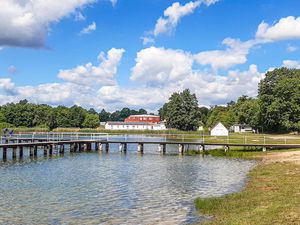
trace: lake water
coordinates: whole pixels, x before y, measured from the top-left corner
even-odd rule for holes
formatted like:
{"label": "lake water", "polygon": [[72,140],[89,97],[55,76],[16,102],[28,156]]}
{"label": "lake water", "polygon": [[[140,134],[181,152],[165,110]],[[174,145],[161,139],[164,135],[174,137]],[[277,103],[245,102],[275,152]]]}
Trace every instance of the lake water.
{"label": "lake water", "polygon": [[44,158],[41,156],[36,160],[25,159],[21,162],[11,162],[1,163],[0,168],[0,224],[190,224],[202,219],[197,213],[194,208],[193,202],[196,197],[203,196],[217,196],[238,191],[244,186],[247,173],[255,163],[254,161],[222,158],[216,158],[209,156],[181,156],[177,154],[171,154],[177,152],[177,148],[168,147],[166,155],[157,154],[157,146],[153,145],[145,146],[145,155],[136,154],[136,145],[129,145],[127,154],[118,152],[118,145],[112,145],[108,154],[99,152],[72,154],[67,154],[63,157]]}

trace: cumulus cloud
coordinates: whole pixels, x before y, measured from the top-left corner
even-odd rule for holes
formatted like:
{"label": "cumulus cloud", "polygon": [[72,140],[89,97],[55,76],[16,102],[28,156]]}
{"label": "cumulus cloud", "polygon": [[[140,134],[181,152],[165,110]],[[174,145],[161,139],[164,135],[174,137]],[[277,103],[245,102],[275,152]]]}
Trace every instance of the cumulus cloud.
{"label": "cumulus cloud", "polygon": [[[131,78],[132,81],[138,81],[139,85],[130,87],[122,87],[118,84],[116,76],[118,66],[124,52],[124,49],[112,49],[106,54],[102,52],[98,55],[99,65],[93,65],[89,63],[77,66],[72,69],[59,71],[58,76],[63,81],[60,83],[48,83],[35,86],[16,86],[11,79],[0,79],[0,103],[11,101],[18,101],[25,98],[32,102],[56,105],[62,104],[67,105],[77,104],[87,108],[92,107],[98,109],[105,108],[109,110],[114,110],[123,106],[140,108],[141,107],[151,111],[157,110],[169,97],[174,91],[181,91],[186,88],[190,88],[192,92],[196,92],[200,104],[203,105],[223,104],[231,100],[234,100],[243,94],[251,96],[255,96],[257,92],[257,84],[264,75],[258,71],[256,65],[251,65],[248,70],[244,71],[234,70],[228,71],[227,76],[221,75],[212,70],[197,70],[193,69],[194,57],[189,53],[182,50],[150,47],[137,52],[136,63],[132,69]],[[159,98],[154,94],[159,92]]]}
{"label": "cumulus cloud", "polygon": [[157,85],[162,83],[169,82],[177,81],[181,79],[191,72],[193,60],[191,56],[181,50],[166,49],[162,48],[151,47],[142,50],[137,53],[136,61],[136,65],[132,69],[132,73],[130,79],[134,81],[136,80],[140,80],[147,83],[149,85]]}
{"label": "cumulus cloud", "polygon": [[95,66],[90,62],[83,65],[80,65],[72,69],[66,70],[59,70],[58,77],[68,82],[80,85],[86,85],[90,86],[99,85],[115,85],[115,76],[117,72],[117,68],[125,50],[121,49],[112,48],[112,49],[108,51],[107,56],[105,56],[105,52],[101,52],[98,57],[100,61],[99,65]]}
{"label": "cumulus cloud", "polygon": [[0,12],[0,46],[36,47],[43,47],[45,44],[48,31],[51,23],[57,22],[74,11],[90,3],[92,3],[96,0],[68,0],[63,2],[50,0],[37,0],[33,1],[29,0],[15,1],[0,0],[1,9]]}
{"label": "cumulus cloud", "polygon": [[263,22],[258,26],[258,29],[256,33],[256,37],[259,39],[265,39],[271,41],[276,41],[292,39],[299,39],[300,37],[300,17],[299,17],[290,16],[285,18],[281,18],[278,22],[273,25],[272,25],[267,24],[269,23]]}
{"label": "cumulus cloud", "polygon": [[91,24],[84,28],[80,31],[80,34],[88,34],[96,30],[97,27],[95,22],[92,22]]}
{"label": "cumulus cloud", "polygon": [[300,69],[300,61],[292,60],[284,60],[282,66],[287,68],[294,69]]}
{"label": "cumulus cloud", "polygon": [[[235,99],[244,94],[252,97],[256,97],[258,84],[265,74],[259,72],[256,65],[250,65],[248,70],[244,71],[234,70],[228,71],[228,76],[220,75],[215,71],[203,71],[193,69],[193,64],[194,58],[190,53],[179,50],[177,50],[151,47],[137,52],[136,63],[132,70],[131,79],[139,81],[141,86],[138,88],[120,91],[120,88],[115,88],[113,93],[122,93],[122,95],[113,95],[106,89],[101,94],[108,97],[112,105],[116,99],[129,104],[138,104],[145,105],[153,109],[158,107],[167,100],[171,93],[188,88],[195,92],[201,105],[223,104]],[[160,96],[159,100],[156,96]],[[115,104],[121,104],[119,102]]]}
{"label": "cumulus cloud", "polygon": [[226,46],[227,46],[227,49],[223,50],[204,51],[199,53],[194,56],[197,63],[201,64],[202,65],[209,65],[215,70],[222,68],[223,69],[227,69],[235,65],[242,64],[244,64],[247,60],[247,56],[249,53],[250,48],[252,48],[256,43],[256,41],[252,40],[245,42],[241,42],[240,40],[236,39],[227,38],[221,43]]}

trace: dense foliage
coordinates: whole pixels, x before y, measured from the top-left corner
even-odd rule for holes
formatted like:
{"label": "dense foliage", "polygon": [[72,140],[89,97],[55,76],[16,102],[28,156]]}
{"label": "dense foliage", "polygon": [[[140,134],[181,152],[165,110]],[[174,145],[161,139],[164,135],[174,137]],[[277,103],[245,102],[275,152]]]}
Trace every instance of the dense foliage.
{"label": "dense foliage", "polygon": [[187,89],[180,93],[173,93],[171,97],[169,98],[169,102],[165,104],[161,110],[159,111],[163,118],[165,119],[167,127],[174,128],[181,130],[196,130],[200,124],[200,111],[198,106],[198,102],[195,94],[191,94],[189,90]]}
{"label": "dense foliage", "polygon": [[184,130],[195,130],[198,125],[204,125],[207,127],[212,127],[220,121],[228,128],[235,124],[248,125],[260,132],[300,132],[300,70],[294,69],[280,68],[266,73],[265,78],[259,83],[258,92],[258,96],[256,99],[245,96],[241,96],[236,102],[232,101],[225,106],[213,106],[209,109],[203,107],[199,109],[196,97],[187,90],[181,93],[173,93],[168,103],[165,103],[159,112],[162,118],[166,120],[168,126]]}
{"label": "dense foliage", "polygon": [[112,121],[124,121],[124,119],[131,115],[138,115],[147,114],[147,111],[143,109],[135,110],[127,108],[123,108],[122,110],[116,110],[116,111],[112,113],[108,112],[103,109],[100,113],[101,122]]}
{"label": "dense foliage", "polygon": [[58,127],[85,127],[94,128],[100,125],[99,115],[90,112],[79,106],[73,106],[69,108],[64,106],[52,107],[48,105],[42,104],[38,105],[36,104],[28,103],[27,100],[23,100],[18,103],[9,103],[5,105],[0,107],[0,123],[6,123],[7,126],[24,127],[47,127],[51,129]]}
{"label": "dense foliage", "polygon": [[34,104],[30,103],[26,100],[22,100],[18,103],[9,103],[0,107],[0,121],[1,127],[41,127],[53,129],[58,127],[71,128],[97,128],[100,124],[100,118],[101,122],[112,121],[122,121],[130,115],[147,114],[147,111],[143,109],[138,110],[138,111],[127,108],[124,108],[120,111],[118,110],[112,113],[104,111],[104,109],[99,113],[92,108],[88,110],[76,105],[69,107],[64,106],[52,107],[48,105],[44,104]]}
{"label": "dense foliage", "polygon": [[265,79],[262,80],[259,85],[259,95],[258,95],[260,110],[260,121],[265,130],[271,132],[300,131],[300,70],[292,69],[283,68],[277,69],[267,73]]}

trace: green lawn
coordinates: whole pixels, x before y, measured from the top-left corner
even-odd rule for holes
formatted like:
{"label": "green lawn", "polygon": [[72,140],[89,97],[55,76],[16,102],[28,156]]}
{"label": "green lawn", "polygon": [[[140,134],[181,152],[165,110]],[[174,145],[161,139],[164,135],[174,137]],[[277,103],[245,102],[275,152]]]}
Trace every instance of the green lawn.
{"label": "green lawn", "polygon": [[249,174],[249,181],[244,191],[228,195],[218,198],[205,198],[207,199],[198,198],[195,202],[196,207],[201,214],[210,215],[215,216],[212,220],[204,222],[203,224],[250,225],[252,224],[257,225],[269,225],[277,224],[279,225],[300,224],[300,165],[289,163],[275,163],[271,164],[261,164],[254,168]]}

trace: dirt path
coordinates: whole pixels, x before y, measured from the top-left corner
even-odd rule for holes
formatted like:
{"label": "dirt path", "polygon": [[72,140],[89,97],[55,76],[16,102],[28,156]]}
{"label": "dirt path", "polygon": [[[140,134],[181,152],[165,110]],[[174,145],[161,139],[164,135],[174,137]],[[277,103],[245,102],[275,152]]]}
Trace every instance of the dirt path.
{"label": "dirt path", "polygon": [[267,163],[284,162],[294,162],[298,164],[300,164],[300,151],[293,151],[289,152],[281,152],[267,153],[266,155],[260,156],[257,158],[261,158],[263,163]]}

